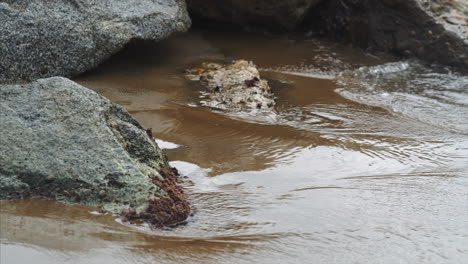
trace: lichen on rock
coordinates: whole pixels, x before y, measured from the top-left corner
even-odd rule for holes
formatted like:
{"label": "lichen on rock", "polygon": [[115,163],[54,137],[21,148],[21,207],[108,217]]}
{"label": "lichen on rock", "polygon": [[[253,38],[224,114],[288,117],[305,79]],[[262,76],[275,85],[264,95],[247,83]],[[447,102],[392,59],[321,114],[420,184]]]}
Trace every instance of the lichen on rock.
{"label": "lichen on rock", "polygon": [[236,60],[229,64],[207,63],[203,63],[200,68],[187,69],[185,75],[188,79],[199,82],[205,89],[201,91],[201,105],[219,109],[232,110],[252,110],[257,109],[271,110],[275,104],[274,96],[269,86],[267,81],[261,78],[259,72],[253,63],[245,60]]}

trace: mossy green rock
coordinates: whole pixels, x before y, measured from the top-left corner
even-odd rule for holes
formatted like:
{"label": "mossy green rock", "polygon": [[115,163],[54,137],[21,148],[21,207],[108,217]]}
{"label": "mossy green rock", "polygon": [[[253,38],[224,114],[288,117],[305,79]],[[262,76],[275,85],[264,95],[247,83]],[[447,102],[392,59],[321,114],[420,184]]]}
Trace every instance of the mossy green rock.
{"label": "mossy green rock", "polygon": [[129,113],[122,107],[111,102],[93,91],[65,78],[56,77],[47,79],[42,79],[26,85],[8,85],[0,86],[0,130],[2,131],[0,139],[0,199],[21,198],[36,196],[50,198],[64,202],[100,206],[116,213],[130,206],[140,211],[146,208],[149,200],[167,196],[165,192],[151,182],[150,176],[159,175],[158,171],[162,167],[168,167],[167,160],[155,142]]}

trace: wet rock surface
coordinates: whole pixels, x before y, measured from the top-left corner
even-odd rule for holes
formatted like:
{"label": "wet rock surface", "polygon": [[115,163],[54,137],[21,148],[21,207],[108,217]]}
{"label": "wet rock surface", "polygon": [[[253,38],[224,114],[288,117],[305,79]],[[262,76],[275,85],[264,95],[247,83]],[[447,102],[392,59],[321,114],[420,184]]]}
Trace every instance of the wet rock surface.
{"label": "wet rock surface", "polygon": [[349,43],[374,53],[385,52],[394,54],[404,57],[416,57],[430,63],[436,63],[464,68],[468,68],[468,47],[466,42],[467,22],[467,7],[462,0],[439,0],[435,1],[417,0],[365,0],[361,1],[349,0],[305,1],[244,1],[212,1],[192,0],[188,1],[189,11],[193,14],[195,19],[228,22],[234,24],[249,27],[260,27],[274,32],[299,33],[307,36],[332,38],[344,43]]}
{"label": "wet rock surface", "polygon": [[181,223],[187,218],[190,213],[190,206],[187,200],[187,198],[182,188],[177,184],[178,180],[177,176],[179,176],[177,171],[175,168],[169,169],[165,167],[158,171],[160,176],[156,175],[152,175],[152,182],[167,193],[167,197],[151,200],[148,207],[145,211],[138,213],[132,209],[123,211],[120,219],[124,222],[136,223],[144,221],[147,222],[156,227],[171,226]]}
{"label": "wet rock surface", "polygon": [[467,43],[468,43],[468,2],[464,0],[418,0],[423,8],[440,23],[448,30],[452,31],[455,33]]}
{"label": "wet rock surface", "polygon": [[434,18],[422,9],[418,1],[397,0],[399,1],[387,0],[383,1],[377,0],[354,1],[350,0],[330,0],[322,3],[313,9],[305,23],[306,27],[313,28],[313,32],[364,48],[370,51],[381,51],[395,53],[405,57],[416,57],[431,63],[437,63],[464,68],[468,68],[468,47],[461,38],[454,33],[445,29],[442,25],[437,23]]}
{"label": "wet rock surface", "polygon": [[139,1],[117,0],[75,0],[71,1],[59,0],[50,1],[46,0],[2,0],[0,4],[0,55],[0,83],[10,83],[34,80],[40,78],[55,76],[63,76],[68,77],[77,75],[93,68],[106,59],[117,52],[133,39],[138,39],[160,41],[175,32],[187,30],[191,23],[183,0],[147,0]]}
{"label": "wet rock surface", "polygon": [[231,22],[242,25],[249,25],[266,26],[274,30],[290,30],[297,26],[304,18],[309,10],[323,0],[291,0],[287,1],[281,0],[257,0],[255,1],[245,0],[223,1],[209,0],[187,0],[188,7],[191,15],[215,20],[225,22]]}
{"label": "wet rock surface", "polygon": [[260,78],[259,72],[253,63],[245,60],[237,60],[229,64],[205,63],[199,68],[186,70],[186,77],[194,81],[199,81],[205,90],[201,91],[202,99],[200,103],[204,106],[228,110],[247,110],[272,109],[275,104],[274,96],[266,80]]}
{"label": "wet rock surface", "polygon": [[165,156],[152,138],[126,110],[94,92],[67,79],[60,77],[42,79],[27,85],[0,85],[0,129],[2,133],[0,140],[0,199],[19,199],[33,197],[49,198],[63,202],[97,206],[102,206],[103,210],[119,213],[129,208],[136,213],[144,212],[144,220],[151,219],[151,223],[157,226],[170,225],[183,221],[189,214],[190,210],[182,190],[177,186],[175,173],[170,169]]}

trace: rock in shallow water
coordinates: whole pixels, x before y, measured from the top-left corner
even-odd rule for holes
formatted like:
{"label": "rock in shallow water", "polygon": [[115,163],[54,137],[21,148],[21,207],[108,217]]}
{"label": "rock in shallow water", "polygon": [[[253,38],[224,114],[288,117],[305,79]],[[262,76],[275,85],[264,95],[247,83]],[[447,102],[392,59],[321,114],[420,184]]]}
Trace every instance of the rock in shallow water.
{"label": "rock in shallow water", "polygon": [[32,196],[50,198],[64,202],[98,206],[113,212],[120,212],[130,207],[135,209],[135,214],[142,213],[141,217],[156,225],[169,225],[183,220],[188,216],[190,209],[182,190],[176,185],[175,174],[170,168],[166,158],[153,139],[126,110],[94,92],[67,79],[59,77],[39,80],[29,85],[8,85],[0,86],[0,129],[2,133],[0,140],[0,199],[15,198],[26,198]]}
{"label": "rock in shallow water", "polygon": [[187,70],[186,77],[192,80],[199,81],[208,90],[202,92],[202,99],[201,104],[205,106],[222,109],[231,110],[272,109],[275,104],[274,97],[266,80],[260,78],[260,74],[254,64],[245,60],[238,60],[226,65],[214,63],[204,63],[201,68]]}
{"label": "rock in shallow water", "polygon": [[160,41],[173,33],[187,30],[191,23],[183,0],[141,0],[137,1],[121,0],[74,0],[70,1],[60,0],[2,0],[0,4],[0,71],[0,83],[11,83],[21,81],[28,81],[51,76],[73,76],[96,67],[101,62],[120,50],[132,39],[139,39]]}

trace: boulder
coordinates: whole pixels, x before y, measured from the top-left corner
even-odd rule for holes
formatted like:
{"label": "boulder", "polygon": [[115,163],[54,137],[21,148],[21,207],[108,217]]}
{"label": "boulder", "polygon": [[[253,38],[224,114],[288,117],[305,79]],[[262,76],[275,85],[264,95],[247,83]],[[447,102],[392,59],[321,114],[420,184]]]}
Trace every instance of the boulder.
{"label": "boulder", "polygon": [[188,216],[190,209],[182,190],[176,183],[176,170],[170,168],[166,158],[151,136],[125,109],[92,91],[65,78],[55,77],[47,79],[41,79],[26,85],[0,85],[0,129],[2,133],[0,140],[0,199],[19,199],[33,197],[47,198],[67,203],[100,206],[105,210],[117,213],[121,212],[142,218],[157,226],[174,224],[184,220]]}
{"label": "boulder", "polygon": [[436,21],[444,26],[444,28],[455,33],[467,43],[468,43],[468,2],[465,0],[417,0],[419,2],[426,12],[436,19]]}
{"label": "boulder", "polygon": [[198,17],[224,22],[234,23],[240,25],[265,26],[275,31],[290,30],[297,26],[304,18],[310,9],[323,0],[290,0],[286,1],[282,0],[234,0],[230,1],[208,0],[187,0],[187,4],[191,15]]}
{"label": "boulder", "polygon": [[0,5],[0,74],[0,83],[10,83],[34,80],[40,78],[55,76],[64,76],[68,77],[77,75],[93,68],[120,50],[133,39],[160,41],[173,33],[187,30],[191,23],[186,10],[185,0],[141,0],[137,1],[121,0],[1,0]]}
{"label": "boulder", "polygon": [[466,14],[461,11],[467,9],[456,6],[463,5],[463,0],[445,1],[452,3],[457,3],[452,10],[458,10],[456,14],[444,19],[448,19],[448,23],[457,23],[457,34],[449,30],[456,27],[445,27],[441,24],[428,12],[423,9],[420,3],[426,0],[362,0],[290,1],[268,0],[252,1],[242,0],[222,1],[188,0],[188,9],[195,18],[222,21],[245,26],[262,27],[274,32],[280,31],[289,33],[296,30],[300,33],[306,32],[306,36],[320,36],[335,39],[344,43],[349,43],[372,52],[386,52],[406,57],[415,57],[428,62],[454,66],[464,69],[468,69],[468,48],[466,40]]}
{"label": "boulder", "polygon": [[328,0],[319,5],[310,13],[306,26],[313,28],[316,33],[330,37],[346,43],[350,43],[373,52],[378,51],[390,52],[405,57],[416,57],[431,63],[437,63],[464,68],[468,68],[468,47],[461,38],[454,33],[447,30],[422,8],[417,0],[364,0],[360,1],[348,0]]}
{"label": "boulder", "polygon": [[236,111],[241,110],[272,110],[275,103],[273,94],[266,80],[261,79],[259,72],[253,63],[245,60],[236,60],[229,64],[207,63],[202,64],[200,68],[190,69],[186,70],[185,76],[189,79],[195,81],[199,81],[203,88],[201,91],[201,105],[219,109]]}

